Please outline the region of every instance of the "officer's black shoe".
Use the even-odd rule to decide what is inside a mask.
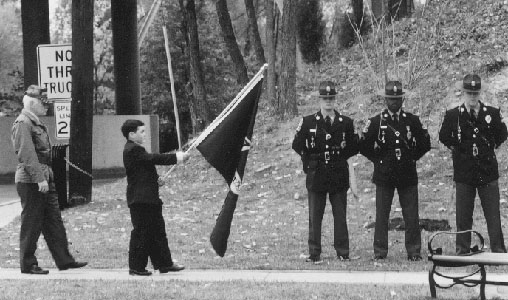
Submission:
[[[350,259],[349,255],[338,255],[337,258],[341,261],[349,261]]]
[[[36,265],[32,265],[29,269],[25,270],[22,270],[21,273],[28,274],[45,275],[49,273],[49,271],[41,268],[40,267]]]
[[[145,270],[147,269],[143,270],[138,270],[130,269],[129,272],[130,275],[147,276],[153,275],[152,274],[152,272]]]
[[[408,256],[408,261],[412,261],[414,262],[423,260],[421,259],[423,258],[419,255],[411,255],[413,256]]]
[[[310,256],[304,261],[308,262],[312,262],[314,264],[319,265],[317,264],[322,264],[323,262],[318,255],[317,257],[315,256]]]
[[[374,258],[374,260],[382,260],[386,259],[386,256],[380,255],[375,255]]]

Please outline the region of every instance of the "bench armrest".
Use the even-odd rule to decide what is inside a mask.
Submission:
[[[477,245],[471,249],[473,253],[479,252],[483,251],[484,245],[484,239],[482,235],[478,232],[473,230],[467,230],[465,231],[460,231],[456,232],[450,231],[442,231],[434,233],[429,239],[428,244],[428,250],[429,256],[436,255],[441,255],[442,253],[442,248],[433,248],[432,246],[432,242],[435,237],[442,234],[455,235],[465,233],[473,233],[477,235],[480,241],[480,247]]]

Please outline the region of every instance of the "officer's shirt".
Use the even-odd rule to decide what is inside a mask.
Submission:
[[[476,118],[472,118],[465,105],[463,104],[447,111],[444,118],[439,134],[439,138],[442,143],[449,148],[453,149],[454,179],[456,181],[476,186],[485,184],[499,178],[497,159],[494,150],[502,144],[507,138],[507,130],[506,125],[502,122],[502,118],[499,109],[480,103]]]

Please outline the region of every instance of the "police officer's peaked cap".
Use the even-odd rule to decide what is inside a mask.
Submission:
[[[405,95],[405,91],[403,91],[402,83],[398,81],[390,81],[386,83],[385,87],[386,88],[379,91],[378,90],[378,95],[387,98],[401,98]]]
[[[330,98],[334,97],[337,93],[335,85],[332,81],[324,81],[320,83],[319,88],[319,97],[322,98]]]
[[[479,76],[475,74],[468,74],[463,78],[462,82],[457,82],[456,87],[457,85],[457,88],[470,93],[479,93],[482,89],[482,82],[480,76]]]
[[[46,98],[47,96],[47,89],[45,88],[43,88],[37,85],[30,85],[26,91],[25,94],[26,95],[33,98]]]

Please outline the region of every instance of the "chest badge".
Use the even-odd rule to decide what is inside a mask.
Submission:
[[[489,115],[488,114],[485,118],[485,121],[488,123],[486,124],[490,124],[492,120],[491,116]]]
[[[367,121],[362,131],[364,132],[362,133],[367,133],[370,125],[371,124],[371,120],[370,119],[368,120]]]
[[[331,138],[331,134],[326,134],[325,138],[326,140],[330,140]]]

